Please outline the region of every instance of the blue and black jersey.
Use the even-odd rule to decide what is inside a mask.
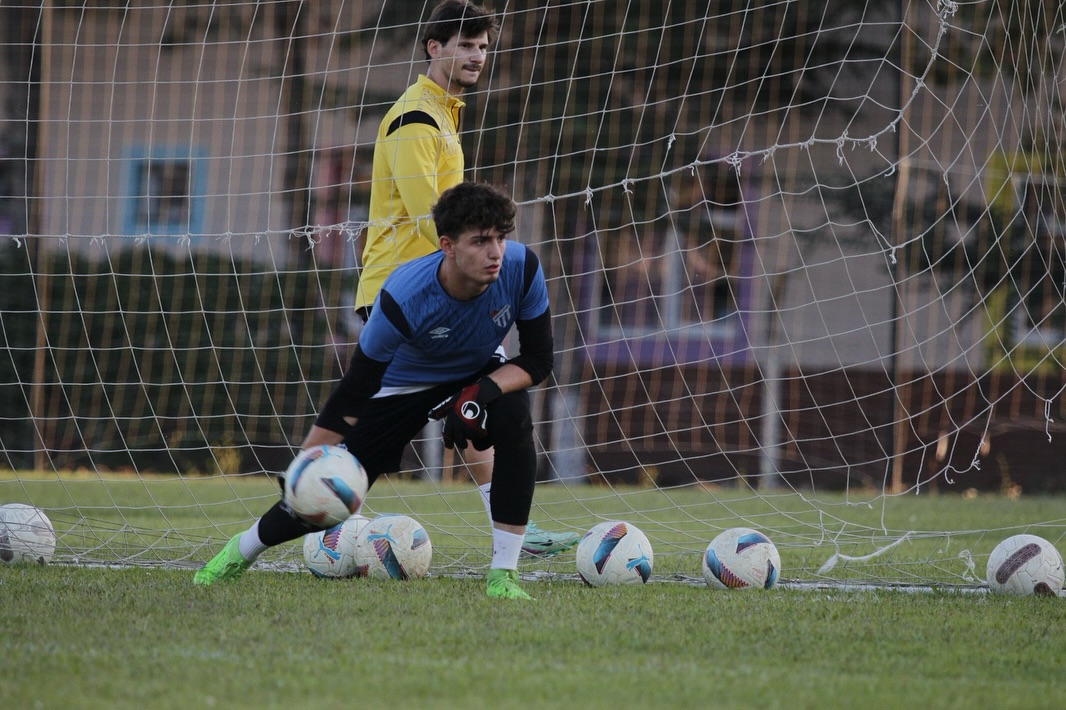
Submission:
[[[511,362],[529,371],[535,383],[546,377],[551,368],[552,348],[549,306],[545,281],[537,256],[522,243],[506,241],[499,277],[473,300],[459,301],[446,294],[436,275],[444,254],[437,252],[401,265],[387,279],[359,339],[359,351],[375,363],[386,364],[380,384],[384,391],[402,392],[469,378],[485,367],[512,327],[519,324],[520,355]]]

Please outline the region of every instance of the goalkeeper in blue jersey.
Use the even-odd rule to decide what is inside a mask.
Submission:
[[[448,447],[495,450],[490,506],[493,525],[492,563],[487,580],[487,595],[498,598],[529,599],[518,583],[517,566],[534,493],[536,462],[530,400],[527,389],[543,381],[553,369],[554,352],[546,285],[537,256],[524,245],[505,239],[514,227],[515,205],[507,194],[486,184],[465,182],[445,191],[431,211],[439,236],[441,250],[400,266],[389,276],[377,298],[345,374],[321,410],[302,447],[343,443],[366,469],[371,485],[379,475],[399,470],[403,450],[431,418],[444,420],[443,437]],[[267,548],[298,538],[312,530],[279,501],[247,531],[234,537],[193,579],[199,585],[238,578]],[[519,355],[502,364],[493,354],[514,325],[519,333]]]

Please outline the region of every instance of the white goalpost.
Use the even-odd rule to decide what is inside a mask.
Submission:
[[[657,578],[695,579],[706,543],[725,527],[763,530],[782,551],[785,577],[797,583],[982,586],[989,551],[1010,533],[1033,532],[1064,548],[1066,523],[1061,507],[1066,378],[1066,10],[1041,0],[716,2],[553,0],[533,5],[500,0],[501,31],[480,86],[467,92],[461,131],[468,177],[508,186],[520,208],[515,237],[539,253],[548,279],[557,352],[554,376],[533,393],[540,466],[532,518],[542,527],[582,532],[601,520],[624,519],[642,528],[655,548]],[[383,113],[424,67],[418,32],[434,0],[16,2],[0,5],[0,272],[0,500],[41,506],[57,527],[57,562],[196,567],[277,499],[273,473],[283,471],[345,366],[360,329],[352,306],[368,200],[374,135]],[[463,573],[488,565],[487,521],[468,476],[427,429],[398,472],[373,487],[366,510],[416,516],[433,538],[434,572]],[[573,556],[522,562],[527,573],[570,574]],[[290,544],[267,555],[265,565],[299,565],[299,547]]]

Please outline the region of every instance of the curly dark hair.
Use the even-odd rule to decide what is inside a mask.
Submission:
[[[444,44],[460,33],[464,37],[474,37],[483,32],[488,32],[490,42],[494,41],[499,31],[498,20],[491,10],[467,0],[443,0],[433,10],[427,22],[421,41],[427,59],[429,60],[428,43],[431,39]]]
[[[472,230],[483,230],[495,228],[502,236],[514,232],[516,209],[515,203],[504,189],[480,182],[463,182],[442,193],[432,209],[432,215],[438,234],[456,238],[463,233]]]

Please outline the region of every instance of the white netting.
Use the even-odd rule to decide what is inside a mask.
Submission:
[[[1066,17],[1060,4],[1026,0],[988,2],[580,2],[496,6],[503,28],[481,88],[466,94],[463,135],[469,177],[509,185],[520,207],[517,237],[539,251],[549,279],[558,353],[555,376],[535,396],[542,463],[533,519],[543,527],[582,530],[606,516],[631,518],[656,543],[657,572],[692,574],[705,543],[721,528],[745,523],[772,534],[793,578],[968,583],[981,578],[980,560],[1008,530],[1034,529],[1060,542],[1064,519],[1042,494],[1059,493],[1066,341],[1066,164],[1063,159]],[[59,559],[192,564],[262,512],[277,493],[264,472],[283,470],[346,361],[359,329],[352,312],[356,252],[367,217],[370,158],[379,117],[425,65],[415,36],[432,3],[414,2],[6,2],[0,6],[4,59],[0,64],[0,230],[12,236],[1,244],[0,466],[0,500],[40,504],[61,529]],[[415,446],[402,474],[374,488],[373,508],[415,514],[431,531],[440,569],[476,568],[488,561],[484,514],[466,479],[429,439]],[[949,516],[935,502],[946,492],[955,511]]]

